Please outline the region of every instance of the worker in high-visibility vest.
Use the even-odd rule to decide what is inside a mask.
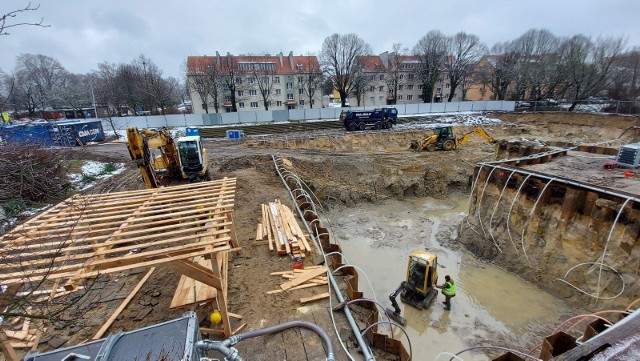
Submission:
[[[451,298],[456,296],[456,288],[454,282],[449,275],[445,275],[445,283],[441,285],[434,284],[434,288],[442,289],[442,293],[445,297],[445,301],[442,302],[445,304],[445,310],[451,310]]]

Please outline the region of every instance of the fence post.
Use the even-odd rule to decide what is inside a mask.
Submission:
[[[616,110],[616,114],[619,114],[619,109],[620,101],[617,101]]]

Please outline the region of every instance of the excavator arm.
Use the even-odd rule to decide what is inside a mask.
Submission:
[[[396,299],[399,294],[410,285],[404,280],[397,289],[389,295],[389,299],[392,304],[393,310],[387,308],[386,313],[390,318],[402,325],[405,326],[407,321],[401,316],[401,310],[398,303]]]
[[[135,161],[141,173],[144,182],[147,188],[156,188],[160,186],[159,180],[157,178],[152,158],[146,141],[142,133],[135,127],[131,127],[127,129],[128,148],[131,159]]]
[[[495,143],[496,141],[490,136],[487,133],[481,125],[477,125],[475,129],[465,134],[461,137],[456,139],[457,144],[462,145],[460,144],[465,144],[469,140],[472,135],[478,134],[489,143]]]

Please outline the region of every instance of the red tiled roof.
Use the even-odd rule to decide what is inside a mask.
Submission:
[[[293,64],[293,69],[289,55],[282,55],[282,63],[279,56],[239,56],[231,55],[232,66],[236,68],[238,63],[275,63],[275,74],[293,74],[301,72],[315,71],[319,72],[319,63],[316,56],[292,56]],[[205,67],[211,65],[215,66],[218,60],[217,56],[187,56],[187,66],[190,72],[204,71]],[[221,70],[226,72],[229,66],[227,55],[220,55],[220,62]],[[301,70],[298,70],[298,65],[302,65]]]

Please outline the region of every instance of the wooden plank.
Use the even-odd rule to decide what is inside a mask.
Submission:
[[[255,240],[258,241],[264,240],[263,239],[262,224],[260,223],[257,224],[256,235]]]
[[[176,308],[204,302],[215,299],[217,293],[216,288],[195,280],[194,279],[183,274],[174,293],[170,306],[170,308]],[[188,261],[201,266],[207,274],[211,274],[211,261],[201,256],[196,258],[192,261]]]
[[[100,339],[109,328],[122,311],[125,309],[128,304],[134,297],[155,270],[155,267],[152,267],[138,283],[130,293],[123,301],[113,313],[109,318],[92,338],[92,340]]]
[[[331,297],[329,292],[325,292],[327,293],[324,293],[312,296],[306,297],[301,298],[300,301],[301,304],[304,304]]]
[[[300,277],[286,282],[280,286],[283,290],[286,290],[292,287],[294,287],[303,283],[315,277],[325,274],[328,271],[323,267],[324,268],[315,269],[311,270],[304,274]]]
[[[324,286],[328,284],[328,281],[322,281],[324,282],[311,283],[307,283],[288,289],[287,291],[302,289],[321,286]],[[276,290],[267,291],[266,294],[275,294],[285,292],[285,290],[280,289]]]

